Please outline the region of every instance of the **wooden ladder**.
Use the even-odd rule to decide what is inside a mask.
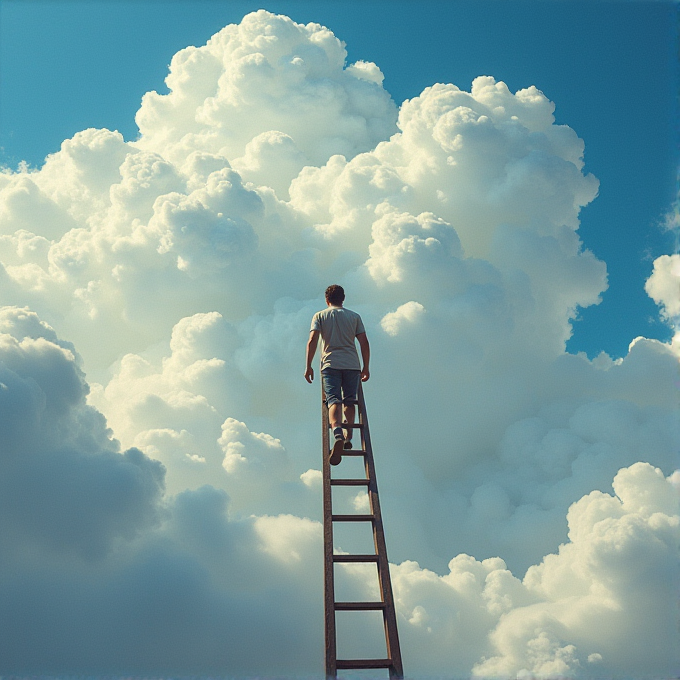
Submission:
[[[358,420],[350,426],[360,430],[361,449],[344,450],[343,457],[360,456],[364,458],[365,477],[358,479],[346,479],[332,478],[329,460],[330,444],[328,409],[322,401],[324,543],[326,675],[328,680],[336,680],[338,669],[389,669],[389,680],[402,680],[403,671],[386,546],[380,508],[373,455],[363,390],[360,384],[358,395]],[[336,611],[366,611],[375,610],[382,611],[387,654],[387,658],[359,659],[337,659],[336,646]],[[334,566],[338,563],[376,563],[381,600],[376,602],[339,602],[335,600],[334,581]],[[375,549],[375,554],[333,554],[333,522],[371,522]],[[332,490],[334,486],[366,487],[368,493],[370,514],[332,514]]]

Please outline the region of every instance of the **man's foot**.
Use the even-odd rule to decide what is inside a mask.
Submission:
[[[348,450],[352,449],[352,443],[351,439],[345,439],[343,448],[345,449],[343,450]]]
[[[344,441],[342,438],[336,438],[331,451],[329,461],[331,465],[337,465],[341,462],[342,458],[342,454]]]

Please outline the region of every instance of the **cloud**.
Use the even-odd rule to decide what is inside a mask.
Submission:
[[[645,285],[645,289],[649,295],[662,309],[662,315],[668,320],[674,323],[680,315],[680,255],[674,254],[672,255],[662,255],[654,261],[653,271]]]
[[[0,316],[0,391],[2,421],[2,495],[0,518],[8,544],[40,548],[46,545],[55,551],[93,557],[109,551],[118,538],[130,539],[159,520],[159,500],[163,491],[163,469],[160,464],[143,456],[139,450],[132,448],[121,454],[102,415],[86,404],[87,387],[72,351],[57,341],[53,330],[28,311],[4,308]]]
[[[114,376],[106,386],[95,384],[88,400],[108,414],[109,422],[124,442],[163,462],[167,469],[167,488],[172,493],[208,484],[228,491],[232,508],[240,511],[279,512],[292,509],[305,514],[314,514],[320,490],[293,466],[281,441],[265,432],[252,432],[245,423],[230,415],[252,414],[253,408],[249,401],[258,399],[258,385],[248,382],[248,371],[244,374],[236,349],[239,345],[238,331],[217,313],[201,313],[181,320],[173,330],[169,346],[170,354],[154,362],[132,353],[123,357]],[[257,343],[253,342],[251,351],[257,351]]]
[[[80,386],[60,424],[72,423],[70,438],[87,451],[65,447],[62,435],[46,456],[36,452],[13,461],[2,498],[3,538],[3,657],[6,668],[97,671],[104,666],[115,672],[178,669],[211,673],[226,663],[233,672],[314,671],[318,662],[312,650],[319,648],[321,524],[291,515],[240,517],[231,513],[227,494],[209,485],[161,499],[162,468],[134,448],[121,455],[103,427],[103,419],[83,402],[84,383],[74,380]],[[452,559],[444,577],[411,561],[391,566],[404,654],[418,674],[470,672],[479,675],[571,675],[595,665],[598,673],[669,674],[678,660],[658,653],[658,648],[673,650],[674,603],[667,596],[677,585],[677,546],[680,533],[677,480],[646,463],[636,463],[615,475],[614,496],[594,490],[568,509],[569,541],[518,580],[499,557],[479,561],[463,553]],[[13,359],[15,372],[41,394],[44,411],[53,408],[47,385],[66,368],[78,377],[72,354],[50,341],[37,365],[29,352]],[[221,445],[256,442],[262,455],[282,455],[281,444],[271,437],[249,433],[243,424],[231,419],[225,425]],[[367,594],[374,587],[365,574],[349,565],[337,580]],[[24,630],[39,614],[43,626],[54,633],[41,644]],[[52,335],[32,314],[4,314]],[[3,374],[5,404],[22,398]],[[34,490],[29,507],[10,487]],[[368,622],[358,624],[358,638],[369,633]],[[3,452],[12,432],[3,427]],[[51,489],[39,481],[39,473],[47,476]],[[579,428],[587,436],[588,418]],[[638,620],[646,625],[642,638]]]
[[[134,447],[122,452],[101,414],[84,402],[88,389],[73,353],[59,341],[53,329],[26,310],[3,308],[0,317],[0,467],[0,525],[2,529],[0,646],[3,669],[29,671],[50,668],[61,674],[77,669],[98,673],[105,667],[117,672],[180,669],[216,673],[227,662],[232,670],[253,670],[249,640],[262,636],[261,665],[270,670],[313,670],[314,655],[303,650],[318,648],[319,602],[308,585],[320,579],[320,524],[293,515],[240,517],[228,515],[228,494],[209,485],[173,496],[164,495],[164,467]],[[243,425],[231,419],[226,422],[222,443],[227,449],[242,440],[260,442],[272,449],[281,446],[266,435],[251,435]],[[290,614],[309,623],[295,629],[295,646],[283,631]]]
[[[395,336],[408,324],[416,322],[419,316],[425,312],[425,308],[420,303],[413,301],[409,301],[398,308],[395,312],[391,312],[385,315],[380,323],[382,328],[388,335]]]
[[[648,464],[637,463],[618,472],[614,480],[615,496],[597,491],[584,496],[568,510],[569,541],[528,570],[522,581],[511,574],[499,557],[480,561],[461,553],[449,563],[449,572],[442,577],[410,561],[391,568],[397,600],[402,644],[406,658],[417,656],[421,673],[455,675],[471,672],[476,677],[610,676],[625,673],[634,677],[672,675],[680,661],[676,653],[659,656],[659,648],[672,650],[676,616],[675,601],[667,595],[678,590],[677,548],[680,535],[679,496],[670,479]],[[637,622],[642,618],[649,623],[642,631]]]
[[[260,164],[277,165],[283,160],[290,181],[304,165],[321,165],[334,153],[349,157],[370,149],[395,131],[396,107],[382,85],[382,75],[376,64],[360,61],[345,69],[346,51],[341,42],[326,28],[314,23],[299,25],[287,18],[261,10],[246,16],[240,24],[227,26],[212,37],[204,47],[187,47],[172,58],[166,84],[171,93],[164,96],[152,91],[145,95],[136,119],[142,135],[141,144],[144,148],[166,149],[171,160],[178,162],[198,149],[236,159],[247,179],[256,178]]]
[[[578,234],[580,210],[597,196],[598,180],[583,171],[584,144],[570,127],[554,124],[554,105],[536,86],[513,92],[489,76],[477,77],[468,93],[449,83],[431,86],[396,110],[377,65],[362,61],[347,66],[344,45],[318,24],[301,25],[261,10],[172,58],[165,94],[147,93],[137,116],[140,139],[126,142],[118,132],[90,129],[75,134],[38,169],[0,173],[0,465],[3,469],[0,508],[0,654],[5,672],[17,674],[243,674],[319,672],[322,644],[320,394],[301,379],[311,315],[322,306],[321,292],[332,281],[346,286],[348,305],[362,314],[372,346],[372,380],[365,385],[408,674],[540,676],[669,675],[678,662],[670,630],[678,511],[672,493],[680,432],[677,410],[677,344],[634,338],[625,358],[572,356],[564,351],[579,309],[597,303],[607,286],[606,265],[583,247]],[[646,289],[669,319],[675,316],[674,255],[659,258]],[[375,589],[362,565],[338,566],[337,584],[367,598]],[[362,653],[373,634],[367,620],[343,627],[348,652]],[[350,511],[365,511],[366,496],[353,493],[336,499]],[[338,535],[338,549],[349,549],[351,538]]]

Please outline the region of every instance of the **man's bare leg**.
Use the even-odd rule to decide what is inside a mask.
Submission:
[[[348,424],[353,424],[355,417],[355,404],[344,405],[344,422]],[[351,448],[351,441],[353,432],[352,428],[345,428],[346,432],[345,439],[348,442],[350,442],[350,446],[347,448]]]
[[[338,402],[330,405],[329,410],[329,420],[331,429],[333,430],[338,427],[341,427],[342,423],[342,404]]]
[[[342,435],[342,403],[334,403],[329,406],[329,423],[332,430],[334,439],[332,443],[330,461],[331,465],[336,465],[341,462],[344,439]]]

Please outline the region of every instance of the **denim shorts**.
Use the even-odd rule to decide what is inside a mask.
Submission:
[[[361,371],[352,369],[340,369],[326,368],[321,371],[321,377],[327,405],[330,406],[336,403],[346,403],[357,399],[358,389],[360,379]]]

